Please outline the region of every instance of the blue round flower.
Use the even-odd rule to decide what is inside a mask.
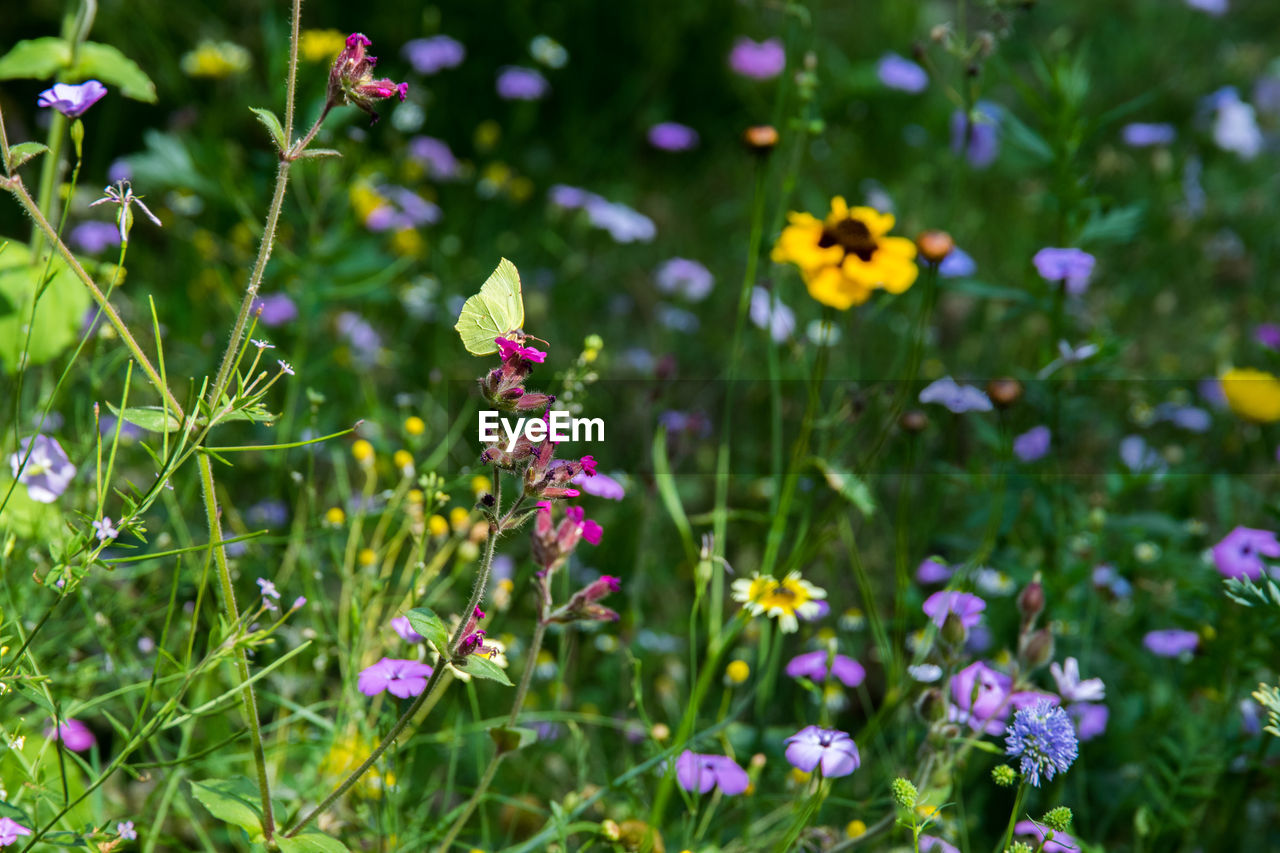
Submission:
[[[1047,700],[1042,700],[1031,706],[1019,710],[1006,730],[1006,753],[1021,759],[1021,773],[1034,786],[1039,787],[1042,773],[1050,781],[1057,772],[1065,772],[1078,755],[1078,742],[1076,733],[1068,713]]]

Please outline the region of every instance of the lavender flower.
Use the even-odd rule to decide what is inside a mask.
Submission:
[[[458,66],[464,60],[466,53],[465,47],[458,41],[446,35],[438,35],[430,37],[410,40],[403,45],[402,54],[416,72],[425,75],[432,75],[442,70]]]
[[[1254,339],[1260,344],[1270,350],[1280,352],[1280,325],[1269,323],[1266,323],[1255,326],[1254,331]]]
[[[914,577],[918,583],[925,584],[945,583],[953,575],[953,569],[936,557],[928,557],[919,564]]]
[[[948,714],[954,722],[967,723],[973,730],[995,735],[1003,733],[1009,709],[1012,680],[1010,676],[992,669],[982,661],[971,664],[951,677],[950,686],[953,705]]]
[[[1176,139],[1176,131],[1173,125],[1165,123],[1144,123],[1138,122],[1125,125],[1122,131],[1122,138],[1125,144],[1131,147],[1143,147],[1166,146],[1172,144]]]
[[[136,840],[137,836],[134,821],[124,821],[117,823],[116,829],[117,833],[121,840]]]
[[[1160,454],[1150,447],[1142,437],[1137,435],[1130,435],[1122,439],[1119,445],[1119,454],[1123,463],[1135,474],[1151,473],[1158,477],[1165,473],[1167,466]]]
[[[749,776],[736,762],[726,756],[698,754],[686,749],[677,759],[675,764],[677,781],[681,788],[687,791],[703,794],[708,793],[714,787],[718,787],[722,794],[731,796],[743,793],[749,785]]]
[[[1020,758],[1023,777],[1034,786],[1039,788],[1042,776],[1051,781],[1055,774],[1066,771],[1078,755],[1078,739],[1069,716],[1063,709],[1044,700],[1018,711],[1006,732],[1006,754]]]
[[[664,122],[652,126],[649,130],[647,136],[650,145],[658,149],[671,152],[678,152],[694,149],[699,143],[699,134],[692,128],[676,122]]]
[[[344,311],[339,314],[336,320],[337,331],[348,343],[357,362],[364,366],[370,366],[377,361],[382,345],[382,338],[373,327],[359,315],[350,311]]]
[[[405,642],[412,643],[421,643],[425,638],[420,634],[414,630],[408,618],[404,616],[397,616],[391,620],[390,624],[393,629]]]
[[[612,500],[621,500],[625,495],[625,490],[620,482],[602,473],[598,473],[593,476],[588,476],[584,470],[573,477],[571,482],[586,494]]]
[[[939,837],[930,835],[922,834],[919,839],[919,850],[923,853],[960,853],[959,848]]]
[[[945,278],[960,278],[972,276],[976,271],[976,263],[972,257],[958,247],[953,247],[951,251],[938,266],[938,274]]]
[[[509,66],[500,70],[496,84],[497,93],[503,100],[518,100],[531,101],[543,99],[551,88],[545,77],[538,70],[517,66]]]
[[[958,414],[973,411],[985,412],[993,410],[993,404],[984,392],[973,386],[957,384],[950,376],[944,376],[924,388],[917,397],[922,404],[937,403]]]
[[[1185,0],[1187,6],[1193,9],[1205,12],[1216,17],[1226,14],[1229,8],[1228,0]]]
[[[119,529],[113,523],[109,517],[105,516],[100,520],[94,520],[91,524],[96,533],[96,538],[101,542],[108,542],[113,540],[119,536]]]
[[[429,177],[439,180],[450,180],[458,177],[462,168],[447,143],[437,138],[426,136],[415,136],[409,140],[407,148],[409,157],[425,166]]]
[[[849,775],[860,766],[860,755],[852,738],[846,732],[810,725],[786,740],[786,758],[795,767],[805,772],[812,772],[819,767],[825,778],[835,778]]]
[[[924,612],[938,628],[942,628],[949,614],[954,614],[966,629],[974,627],[981,620],[981,613],[986,609],[986,603],[979,597],[970,593],[943,590],[934,593],[925,600],[922,608]]]
[[[97,254],[112,246],[117,246],[121,243],[118,227],[107,222],[95,221],[86,221],[74,227],[68,235],[68,242],[74,247],[83,252],[90,254]]]
[[[754,325],[767,331],[774,342],[781,343],[789,339],[794,332],[796,324],[794,312],[775,295],[760,287],[754,287],[752,292],[749,310],[750,319]]]
[[[1033,262],[1040,276],[1050,283],[1063,283],[1069,295],[1076,296],[1083,294],[1087,289],[1095,264],[1095,257],[1077,248],[1043,248],[1033,258]]]
[[[728,59],[731,70],[742,76],[761,80],[773,78],[781,74],[786,64],[785,50],[782,41],[774,37],[760,43],[744,36],[736,40]]]
[[[1252,160],[1261,152],[1264,142],[1261,130],[1258,125],[1254,108],[1240,99],[1238,92],[1234,87],[1224,87],[1207,98],[1215,112],[1212,131],[1214,142],[1219,148],[1236,154],[1244,160]]]
[[[1211,428],[1212,420],[1210,413],[1203,409],[1193,406],[1187,406],[1174,403],[1162,403],[1155,408],[1154,415],[1156,420],[1169,422],[1178,427],[1192,432],[1201,433],[1206,432]]]
[[[1246,578],[1256,580],[1262,577],[1267,568],[1261,557],[1280,558],[1280,542],[1274,532],[1237,526],[1212,548],[1212,555],[1217,570],[1227,578]]]
[[[880,80],[886,87],[911,93],[918,93],[927,88],[929,80],[927,72],[918,64],[895,53],[890,52],[883,55],[877,64],[877,74]]]
[[[290,297],[283,293],[275,293],[256,298],[253,305],[254,311],[260,311],[259,320],[263,325],[270,327],[277,327],[297,319],[299,313],[296,305]]]
[[[40,93],[38,100],[38,107],[52,108],[69,118],[76,118],[84,114],[90,107],[107,94],[107,88],[98,80],[92,79],[79,84],[56,83],[50,88]]]
[[[263,599],[269,598],[278,600],[280,597],[280,593],[272,581],[260,577],[255,581],[260,588]]]
[[[360,672],[357,685],[359,692],[371,697],[386,691],[401,699],[421,694],[425,688],[427,679],[433,672],[432,667],[424,663],[412,660],[384,658]]]
[[[598,196],[592,196],[586,200],[584,207],[592,226],[608,231],[615,242],[624,244],[636,242],[651,242],[656,235],[656,227],[652,220],[635,210],[621,203],[610,202]]]
[[[1100,678],[1081,680],[1077,658],[1068,657],[1062,666],[1056,662],[1051,664],[1050,671],[1057,685],[1059,694],[1066,702],[1096,702],[1105,698],[1105,686]]]
[[[578,209],[584,207],[589,200],[600,197],[584,189],[556,183],[549,188],[548,195],[549,202],[554,206],[566,210]]]
[[[1105,733],[1109,717],[1109,710],[1106,705],[1086,702],[1071,703],[1067,709],[1075,724],[1078,737],[1081,742],[1091,740]]]
[[[20,836],[27,836],[32,834],[32,830],[18,823],[10,817],[4,817],[0,819],[0,847],[4,847],[15,843]]]
[[[992,102],[978,101],[971,115],[967,116],[962,110],[956,110],[951,116],[951,148],[956,154],[963,153],[972,168],[984,169],[990,166],[999,154],[999,125],[1001,108]]]
[[[18,451],[10,456],[10,465],[12,473],[19,483],[26,485],[30,499],[40,503],[52,503],[64,492],[74,477],[77,469],[71,463],[57,440],[42,434],[22,439]]]
[[[1039,425],[1013,438],[1012,446],[1013,453],[1023,462],[1028,463],[1036,461],[1047,455],[1050,447],[1051,439],[1051,432],[1047,426]]]
[[[1053,839],[1045,840],[1048,833],[1045,828],[1030,820],[1023,820],[1016,823],[1014,827],[1015,834],[1032,838],[1036,847],[1042,842],[1041,853],[1077,853],[1079,846],[1075,838],[1067,832],[1053,831]]]
[[[785,672],[789,677],[796,678],[806,677],[815,682],[824,682],[829,676],[833,676],[848,688],[855,688],[864,681],[866,676],[865,668],[856,660],[840,654],[831,655],[824,649],[804,653],[792,658],[785,667]]]
[[[1195,632],[1177,629],[1163,629],[1149,632],[1143,637],[1143,645],[1152,653],[1162,657],[1176,658],[1194,651],[1198,647],[1199,637]]]

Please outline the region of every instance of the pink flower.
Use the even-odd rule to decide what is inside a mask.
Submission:
[[[32,830],[20,824],[8,817],[0,818],[0,847],[4,847],[9,845],[15,843],[19,836],[27,836],[32,834]]]
[[[740,37],[735,43],[729,57],[730,68],[740,75],[756,79],[770,79],[779,75],[785,67],[786,63],[785,49],[781,40],[774,38],[761,42],[757,42],[747,37]]]
[[[1266,567],[1262,557],[1280,558],[1280,544],[1274,532],[1238,526],[1213,547],[1212,552],[1215,565],[1219,572],[1227,578],[1248,578],[1255,581],[1262,576]]]
[[[400,699],[421,694],[426,686],[426,681],[433,671],[429,665],[413,660],[392,659],[385,657],[373,665],[361,671],[358,678],[358,690],[365,695],[372,697],[386,690]]]
[[[832,778],[849,775],[860,766],[860,755],[852,738],[846,732],[810,725],[786,740],[786,758],[792,765],[805,772],[812,772],[820,766],[823,777]]]
[[[392,619],[390,624],[393,629],[405,642],[414,643],[421,643],[425,638],[413,629],[410,622],[406,616],[399,616]]]
[[[787,663],[785,673],[792,678],[806,677],[816,682],[825,681],[828,676],[833,676],[847,687],[853,688],[862,683],[866,675],[865,669],[857,660],[838,654],[832,656],[828,665],[828,652],[824,650],[817,650],[796,656]]]
[[[403,102],[407,94],[408,83],[396,83],[389,79],[374,79],[373,72],[377,59],[367,54],[365,49],[371,45],[371,41],[361,33],[353,33],[346,39],[346,46],[331,66],[326,109],[346,102],[372,115],[372,122],[376,122],[379,117],[372,107],[378,102],[396,95]]]
[[[954,613],[966,629],[974,627],[981,620],[981,613],[985,610],[986,604],[980,597],[969,593],[943,590],[934,593],[925,600],[922,609],[938,628],[942,628],[949,613]]]
[[[87,725],[80,721],[68,718],[63,723],[59,724],[56,731],[51,727],[45,731],[46,737],[61,741],[66,748],[75,752],[81,752],[90,749],[96,742],[96,738]]]
[[[705,794],[717,786],[723,794],[731,796],[743,793],[749,785],[749,778],[745,770],[727,756],[697,754],[686,749],[676,760],[676,774],[678,783],[683,790]]]
[[[589,477],[594,477],[596,474],[597,463],[591,455],[586,455],[580,458],[580,462],[583,470]]]
[[[995,670],[980,661],[963,669],[951,678],[950,684],[953,706],[951,716],[958,722],[966,722],[976,731],[984,731],[988,734],[998,735],[1003,733],[1011,704],[1010,692],[1012,685],[1011,677]]]
[[[505,361],[516,358],[535,363],[544,363],[546,358],[546,353],[531,347],[522,346],[519,342],[502,337],[498,337],[494,339],[499,349],[499,355]]]

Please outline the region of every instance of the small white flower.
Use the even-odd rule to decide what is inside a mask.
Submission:
[[[128,243],[128,231],[132,224],[132,216],[131,205],[136,204],[156,226],[162,227],[162,223],[142,201],[141,197],[133,194],[129,181],[122,180],[104,188],[104,197],[90,203],[90,207],[105,203],[113,203],[120,206],[118,218],[120,236],[123,243]]]
[[[1050,671],[1057,684],[1059,693],[1064,700],[1070,702],[1096,702],[1105,699],[1105,685],[1099,677],[1081,681],[1077,658],[1072,657],[1065,659],[1064,666],[1055,662],[1051,664]]]
[[[914,680],[924,683],[931,683],[941,678],[943,671],[939,665],[925,663],[908,667],[908,672]]]
[[[282,360],[278,360],[279,367],[283,373],[292,376],[296,374],[292,366],[288,363]]]
[[[271,349],[275,348],[275,346],[263,340],[257,339],[251,339],[251,343],[256,346],[260,350]]]

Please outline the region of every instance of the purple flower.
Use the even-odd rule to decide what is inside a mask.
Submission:
[[[4,817],[0,819],[0,848],[15,843],[20,836],[32,835],[32,830],[18,823],[10,817]]]
[[[295,371],[291,364],[283,360],[277,360],[278,365],[282,373],[291,376],[295,376]]]
[[[690,150],[696,147],[699,141],[699,135],[693,128],[674,122],[664,122],[652,126],[649,130],[647,136],[650,145],[658,149],[673,152]]]
[[[553,206],[568,210],[583,208],[589,200],[600,197],[584,189],[561,184],[555,184],[548,191],[549,201]]]
[[[74,227],[68,235],[68,241],[74,247],[87,254],[97,254],[112,246],[118,246],[120,242],[119,227],[110,223],[95,221],[86,221]]]
[[[755,287],[752,292],[749,313],[752,323],[759,328],[767,330],[774,342],[781,343],[789,339],[794,332],[796,324],[794,311],[781,302],[780,298],[761,287]]]
[[[1254,339],[1263,346],[1274,351],[1280,351],[1280,325],[1269,323],[1257,325],[1254,329]]]
[[[90,749],[96,742],[96,738],[87,725],[78,720],[68,718],[57,726],[56,732],[52,725],[46,729],[45,736],[61,742],[65,748],[75,752],[81,752]]]
[[[686,749],[676,760],[676,774],[678,783],[683,790],[705,794],[716,786],[723,794],[731,796],[743,793],[749,785],[749,776],[736,762],[726,756],[697,754]]]
[[[1161,455],[1150,447],[1142,437],[1137,435],[1130,435],[1122,439],[1119,446],[1119,456],[1132,473],[1151,473],[1158,476],[1163,474],[1167,467]]]
[[[978,169],[984,169],[994,162],[999,152],[999,120],[1001,108],[996,104],[985,101],[978,101],[970,118],[961,110],[956,110],[951,116],[951,148],[956,153],[963,153],[971,166]]]
[[[1089,280],[1095,265],[1095,257],[1077,248],[1043,248],[1033,258],[1033,262],[1040,276],[1050,283],[1064,282],[1067,294],[1074,296],[1082,295],[1088,288]]]
[[[703,264],[693,260],[676,257],[663,262],[654,273],[659,289],[666,293],[676,293],[693,302],[702,301],[711,291],[714,284],[714,276]]]
[[[1263,135],[1257,123],[1256,113],[1253,107],[1241,100],[1235,87],[1223,87],[1208,98],[1215,112],[1212,134],[1215,144],[1222,149],[1236,154],[1244,160],[1252,160],[1261,152],[1264,142]]]
[[[116,426],[118,422],[120,427],[119,435],[121,442],[127,442],[141,438],[145,433],[141,428],[126,421],[121,421],[113,414],[103,414],[99,421],[99,433],[105,437],[111,437],[115,435]]]
[[[117,823],[116,831],[121,840],[137,840],[137,834],[133,821],[125,821]]]
[[[1162,403],[1156,407],[1154,414],[1156,420],[1166,421],[1178,427],[1192,432],[1201,433],[1206,432],[1211,428],[1212,420],[1210,413],[1203,409],[1193,406],[1186,406],[1173,403]]]
[[[373,327],[355,312],[345,311],[339,314],[336,320],[337,330],[350,346],[357,361],[366,366],[373,364],[377,360],[382,344],[382,338]]]
[[[410,40],[403,45],[402,54],[419,74],[432,75],[444,69],[456,67],[464,60],[466,53],[465,47],[458,41],[446,35],[438,35],[430,37]]]
[[[413,629],[411,624],[407,617],[403,616],[399,616],[392,619],[390,624],[393,629],[405,642],[412,643],[421,643],[425,638]]]
[[[886,87],[911,93],[918,93],[927,88],[929,80],[927,72],[918,64],[895,53],[890,52],[883,55],[877,65],[877,73],[880,80]]]
[[[988,734],[998,735],[1005,730],[1004,720],[1008,717],[1010,703],[1011,677],[995,670],[979,660],[952,676],[950,686],[954,706],[951,715],[956,722],[966,722],[976,731],[984,731]]]
[[[1061,708],[1042,700],[1031,706],[1018,710],[1007,730],[1006,754],[1019,758],[1022,774],[1032,786],[1039,787],[1042,774],[1046,780],[1052,780],[1055,774],[1066,771],[1078,755],[1078,739],[1069,715]]]
[[[1081,680],[1077,658],[1070,657],[1061,665],[1056,662],[1051,664],[1050,671],[1056,683],[1062,699],[1068,702],[1096,702],[1105,698],[1105,686],[1100,678]]]
[[[584,206],[589,220],[593,226],[608,231],[616,243],[651,242],[656,235],[656,227],[652,220],[624,204],[609,201],[598,196],[591,195],[586,201]]]
[[[109,517],[105,516],[100,520],[94,520],[91,524],[96,533],[96,538],[101,542],[106,542],[111,541],[119,536],[119,529],[113,523]]]
[[[1045,828],[1030,820],[1024,820],[1016,823],[1014,827],[1016,835],[1032,837],[1034,846],[1043,841],[1042,853],[1078,853],[1078,843],[1072,835],[1064,832],[1054,831],[1052,840],[1045,840],[1047,833]]]
[[[1122,138],[1125,144],[1131,147],[1143,147],[1164,146],[1172,144],[1176,138],[1176,131],[1173,125],[1165,123],[1144,123],[1138,122],[1125,125],[1122,131]]]
[[[920,563],[914,575],[918,583],[925,584],[945,583],[953,575],[953,569],[936,557],[928,557]]]
[[[533,347],[526,347],[515,341],[500,336],[495,338],[495,344],[497,345],[500,357],[505,361],[517,359],[534,363],[544,363],[546,358],[547,354]]]
[[[1132,592],[1131,584],[1110,565],[1106,564],[1100,564],[1093,569],[1092,576],[1092,583],[1096,588],[1109,590],[1117,598],[1127,598]]]
[[[256,298],[253,306],[254,310],[260,310],[259,321],[264,325],[270,327],[277,327],[295,320],[299,313],[295,303],[289,296],[283,293],[275,293]]]
[[[1185,0],[1188,7],[1205,12],[1216,17],[1223,15],[1228,11],[1228,0]]]
[[[936,836],[922,834],[919,839],[919,850],[923,853],[960,853],[960,850],[954,845]]]
[[[730,68],[737,74],[756,79],[770,79],[779,75],[786,66],[785,50],[782,41],[774,37],[760,43],[744,36],[736,40],[728,58]]]
[[[437,223],[441,220],[442,212],[438,205],[425,199],[408,189],[397,186],[379,187],[378,193],[387,203],[378,205],[364,217],[366,227],[375,232],[390,230],[399,230]]]
[[[1239,578],[1260,579],[1267,568],[1261,557],[1280,558],[1280,542],[1274,532],[1237,526],[1212,548],[1213,561],[1218,571],[1227,578]]]
[[[550,87],[544,76],[538,70],[517,66],[509,66],[500,70],[496,84],[497,94],[505,100],[519,100],[530,101],[539,100],[546,96]]]
[[[269,598],[279,600],[280,594],[274,583],[274,582],[260,577],[255,581],[260,588],[263,599]]]
[[[1051,432],[1047,426],[1039,425],[1015,437],[1012,443],[1013,453],[1023,462],[1029,463],[1039,460],[1048,454],[1051,441]]]
[[[955,247],[938,266],[938,274],[945,278],[958,278],[972,276],[976,271],[976,263],[972,257],[958,247]]]
[[[973,411],[985,412],[994,409],[991,401],[983,391],[973,386],[957,384],[950,376],[944,376],[924,388],[918,396],[919,401],[924,404],[933,403],[939,404],[958,414]]]
[[[64,492],[75,476],[76,468],[71,463],[57,440],[41,434],[21,439],[18,452],[12,454],[9,461],[12,473],[19,483],[26,485],[30,499],[40,503],[52,503]]]
[[[250,524],[271,527],[282,527],[288,522],[289,516],[288,506],[282,501],[275,499],[265,499],[250,506],[246,512],[246,519]]]
[[[809,725],[786,740],[785,756],[792,765],[808,774],[820,767],[823,777],[835,778],[849,775],[860,766],[860,755],[852,738],[846,732]]]
[[[981,614],[986,608],[986,601],[971,593],[944,590],[933,593],[925,601],[922,608],[924,612],[938,628],[942,628],[949,613],[954,613],[966,629],[974,627],[981,620]]]
[[[1195,632],[1177,629],[1163,629],[1149,632],[1144,636],[1143,645],[1152,653],[1162,657],[1175,658],[1194,651],[1198,647],[1199,637]]]
[[[598,472],[593,476],[588,476],[585,471],[581,471],[572,478],[571,482],[585,493],[594,496],[612,500],[621,500],[625,495],[625,489],[618,481],[604,474]]]
[[[446,142],[439,139],[427,136],[415,136],[409,140],[407,148],[410,158],[426,166],[428,176],[440,180],[449,180],[457,177],[460,172],[460,165]]]
[[[107,94],[107,88],[98,80],[92,79],[79,84],[55,83],[53,87],[41,92],[38,98],[38,106],[55,109],[69,118],[75,118],[80,116],[99,100]]]
[[[426,687],[426,681],[433,671],[429,665],[413,660],[392,659],[384,657],[377,663],[361,671],[358,678],[358,690],[365,695],[372,697],[386,690],[398,698],[420,695]]]
[[[1096,738],[1105,732],[1109,716],[1109,710],[1106,705],[1094,703],[1083,702],[1070,704],[1067,709],[1075,724],[1078,737],[1081,742]]]
[[[824,682],[830,674],[847,687],[856,687],[864,681],[866,674],[864,667],[854,659],[839,654],[831,655],[825,650],[817,650],[798,655],[789,661],[785,668],[786,675],[793,678],[806,677],[815,682]]]

